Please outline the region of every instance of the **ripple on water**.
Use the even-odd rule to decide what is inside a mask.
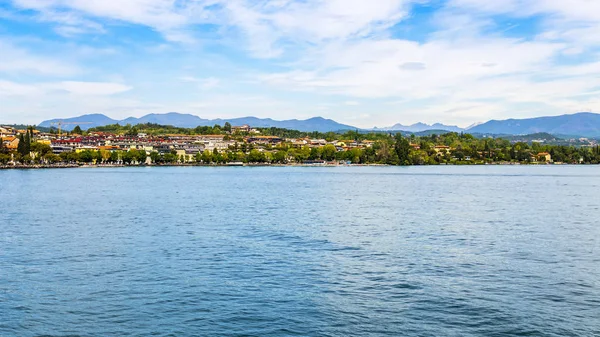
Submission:
[[[596,198],[600,177],[596,167],[564,167],[282,168],[133,168],[89,170],[0,171],[0,189],[4,196],[0,222],[0,336],[407,336],[600,336],[600,261],[598,254],[600,228],[593,219],[600,218],[600,199]]]

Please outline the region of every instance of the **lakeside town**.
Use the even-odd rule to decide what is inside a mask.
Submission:
[[[39,130],[32,126],[19,129],[12,126],[0,126],[0,168],[104,166],[154,165],[225,165],[229,166],[262,165],[440,165],[510,164],[600,164],[600,148],[595,140],[579,139],[565,145],[547,144],[545,140],[531,137],[527,140],[495,138],[477,138],[472,135],[460,133],[431,134],[418,136],[376,132],[362,133],[357,130],[338,133],[303,132],[276,128],[255,128],[248,125],[234,126],[226,124],[193,128],[179,128],[155,124],[125,125],[110,125],[82,130],[78,125],[69,133],[58,129]]]

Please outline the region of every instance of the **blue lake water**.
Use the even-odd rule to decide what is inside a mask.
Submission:
[[[600,166],[513,166],[447,167],[231,168],[115,168],[0,171],[0,336],[506,336],[600,336]]]

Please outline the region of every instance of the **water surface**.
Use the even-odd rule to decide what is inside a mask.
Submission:
[[[350,336],[600,336],[600,168],[596,166],[555,166],[531,167],[483,166],[473,167],[209,168],[120,168],[0,171],[0,336]]]

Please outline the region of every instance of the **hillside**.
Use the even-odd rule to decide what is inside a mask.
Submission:
[[[78,117],[58,119],[53,119],[44,121],[37,125],[40,127],[58,127],[54,123],[60,121],[64,123],[69,123],[63,125],[62,128],[64,130],[71,130],[78,124],[70,124],[73,123],[87,123],[79,125],[83,129],[85,129],[98,126],[102,126],[112,124],[119,123],[119,121],[108,117],[102,114],[87,114]]]
[[[600,137],[600,114],[590,113],[578,113],[567,115],[522,119],[492,120],[472,128],[468,130],[469,133],[492,134],[519,135],[541,133],[548,133],[554,135],[570,135],[584,137]]]

